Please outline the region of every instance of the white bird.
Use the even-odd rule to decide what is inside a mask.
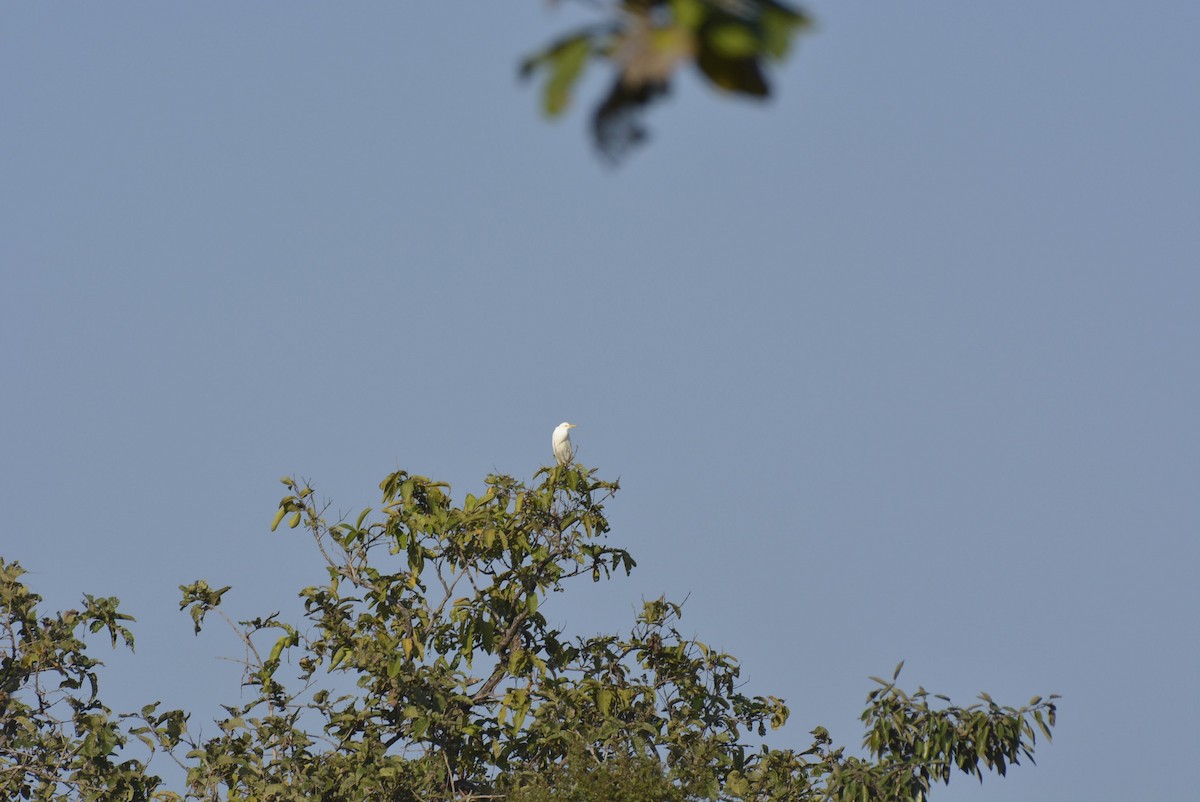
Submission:
[[[552,437],[552,450],[559,465],[567,465],[571,463],[574,457],[575,451],[570,439],[570,429],[577,426],[564,421],[555,428]]]

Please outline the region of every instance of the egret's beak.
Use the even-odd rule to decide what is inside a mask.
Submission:
[[[575,424],[568,424],[568,428],[577,428],[577,425]]]

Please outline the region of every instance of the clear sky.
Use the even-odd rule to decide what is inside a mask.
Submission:
[[[794,716],[776,742],[803,744],[815,724],[855,746],[868,679],[907,659],[903,680],[968,701],[984,689],[1005,704],[1062,693],[1055,743],[1038,747],[1039,763],[978,785],[961,775],[934,800],[1118,801],[1191,797],[1200,713],[1200,323],[1200,49],[1200,3],[811,2],[820,25],[776,76],[777,99],[760,106],[713,95],[691,75],[650,119],[654,141],[614,172],[588,150],[585,113],[608,77],[590,73],[565,121],[543,122],[536,88],[515,81],[517,60],[587,13],[526,3],[5,4],[0,27],[0,556],[23,563],[50,606],[72,606],[81,592],[118,596],[137,619],[138,655],[108,658],[109,701],[130,708],[155,699],[194,710],[194,727],[240,698],[233,636],[216,626],[194,639],[176,586],[200,578],[236,588],[226,598],[231,614],[296,613],[295,590],[322,579],[317,555],[298,533],[268,533],[284,474],[302,474],[346,513],[377,502],[377,481],[398,467],[452,481],[458,499],[494,470],[527,477],[548,459],[552,426],[571,419],[581,460],[624,486],[611,508],[613,538],[641,562],[632,577],[551,600],[550,619],[585,633],[622,626],[641,597],[689,597],[683,623],[702,639],[742,658],[748,691],[786,696]]]

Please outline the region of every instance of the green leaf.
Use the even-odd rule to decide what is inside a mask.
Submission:
[[[764,51],[773,59],[780,60],[786,56],[797,33],[811,26],[811,20],[802,13],[768,1],[761,17],[761,22]]]
[[[731,21],[714,24],[706,32],[706,38],[708,43],[719,55],[734,59],[746,58],[756,56],[762,47],[759,37],[748,24]]]
[[[335,652],[331,661],[329,669],[331,671],[340,666],[345,659],[349,652],[348,648],[342,647]]]
[[[675,20],[679,26],[693,31],[699,29],[709,14],[709,7],[701,0],[670,0],[671,9]]]
[[[1040,730],[1044,735],[1048,741],[1052,741],[1052,735],[1050,730],[1047,726],[1041,710],[1035,710],[1033,716]]]
[[[550,73],[544,92],[544,110],[547,115],[553,117],[563,112],[569,104],[571,91],[575,83],[581,75],[591,51],[590,37],[585,33],[562,44],[548,57]]]
[[[285,635],[277,640],[270,653],[268,660],[269,662],[278,660],[284,648],[289,645],[293,637],[289,635]]]
[[[767,97],[770,92],[758,62],[751,58],[732,58],[717,51],[713,47],[707,46],[702,48],[697,58],[696,64],[705,76],[717,86],[726,90],[755,97]]]

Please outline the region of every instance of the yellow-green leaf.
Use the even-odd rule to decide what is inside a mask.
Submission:
[[[750,27],[741,23],[730,22],[714,25],[707,34],[707,38],[713,49],[723,56],[731,58],[748,58],[757,54],[761,47],[760,39]]]

